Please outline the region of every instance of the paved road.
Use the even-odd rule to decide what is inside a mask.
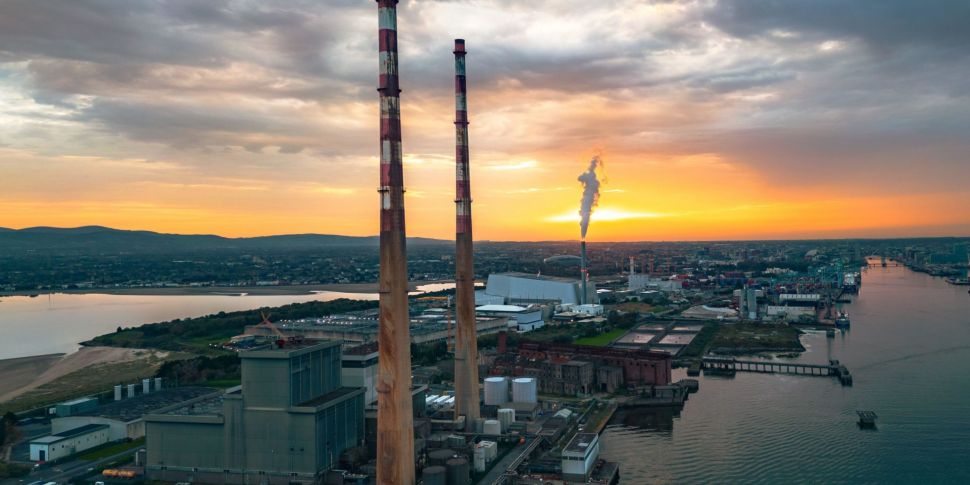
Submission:
[[[118,453],[99,460],[93,461],[76,460],[69,462],[58,464],[50,468],[45,468],[31,472],[28,476],[20,479],[8,479],[0,481],[0,485],[20,485],[37,482],[41,484],[52,482],[65,483],[76,477],[87,473],[90,469],[94,469],[125,457],[132,457],[140,447],[135,448]]]

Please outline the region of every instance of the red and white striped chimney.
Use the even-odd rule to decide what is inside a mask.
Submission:
[[[463,39],[456,39],[454,48],[455,64],[455,86],[456,172],[456,275],[457,327],[455,357],[456,416],[465,416],[465,430],[471,431],[480,416],[480,404],[477,363],[478,359],[475,311],[473,250],[470,185],[465,59],[465,44]]]
[[[381,485],[415,484],[415,476],[408,299],[403,175],[396,21],[396,0],[377,0],[379,17],[379,78],[380,108],[380,274],[379,279],[380,309],[378,381],[376,385],[378,396],[377,431],[377,483]]]

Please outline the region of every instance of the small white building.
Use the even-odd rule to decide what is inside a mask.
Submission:
[[[476,307],[476,315],[482,316],[499,317],[505,317],[509,319],[509,327],[519,332],[528,332],[542,327],[544,324],[542,307],[534,305],[529,306],[507,305],[490,304]]]
[[[30,460],[38,462],[47,462],[54,461],[71,456],[75,454],[111,442],[109,426],[104,424],[89,424],[80,427],[35,439],[30,441]]]
[[[586,483],[588,480],[599,454],[600,448],[598,435],[595,433],[577,433],[563,450],[562,455],[562,474],[564,481]]]

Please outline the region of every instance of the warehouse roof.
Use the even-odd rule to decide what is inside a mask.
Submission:
[[[109,426],[105,424],[90,424],[75,428],[58,433],[31,440],[31,444],[51,444],[100,430],[109,428]]]

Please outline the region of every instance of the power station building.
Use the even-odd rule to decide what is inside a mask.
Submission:
[[[476,305],[502,305],[524,303],[554,302],[564,305],[577,305],[582,304],[582,285],[580,280],[575,279],[537,275],[512,272],[514,273],[494,273],[489,275],[484,291],[479,291],[476,295]],[[595,285],[588,284],[586,303],[599,303]]]
[[[289,341],[281,347],[241,352],[242,384],[225,394],[164,412],[146,416],[146,477],[151,480],[229,484],[272,484],[319,483],[326,471],[334,467],[343,451],[361,445],[364,434],[364,389],[341,387],[341,348],[339,342]]]

